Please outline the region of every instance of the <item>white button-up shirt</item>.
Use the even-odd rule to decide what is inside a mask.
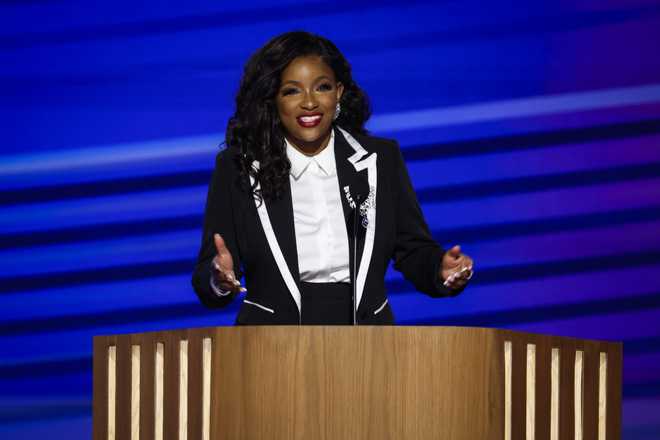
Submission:
[[[300,280],[307,282],[350,282],[348,237],[341,199],[341,195],[336,168],[334,145],[334,131],[331,131],[331,137],[326,148],[314,156],[308,156],[300,152],[286,140],[286,151],[291,164],[290,178],[294,221]]]
[[[300,280],[306,282],[350,282],[348,235],[342,205],[334,151],[334,130],[333,130],[327,147],[317,155],[307,156],[300,152],[285,139],[287,155],[291,163],[290,181]],[[211,288],[217,295],[224,296],[230,293],[216,286],[211,276],[210,282]]]

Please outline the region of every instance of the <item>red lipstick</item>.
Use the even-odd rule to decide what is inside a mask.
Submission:
[[[299,125],[306,128],[311,128],[317,126],[320,122],[322,118],[322,113],[314,113],[298,116],[296,119]]]

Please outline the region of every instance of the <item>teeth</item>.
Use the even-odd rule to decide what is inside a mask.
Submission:
[[[318,115],[314,116],[302,116],[301,115],[300,120],[306,123],[314,122],[321,119],[321,115]]]

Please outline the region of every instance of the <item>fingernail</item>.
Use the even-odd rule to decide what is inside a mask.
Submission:
[[[241,292],[246,292],[247,290],[246,288],[242,287],[238,290]]]

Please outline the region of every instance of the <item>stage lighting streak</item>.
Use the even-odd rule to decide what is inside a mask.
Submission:
[[[463,248],[476,260],[484,262],[481,267],[486,268],[521,264],[568,260],[574,258],[584,258],[599,257],[605,255],[622,254],[636,252],[652,251],[660,249],[660,221],[634,224],[635,223],[577,231],[571,231],[533,236],[498,240],[485,243],[477,242]],[[607,243],[606,248],[601,245]]]
[[[113,297],[113,304],[130,304],[137,309],[159,308],[179,304],[194,303],[196,299],[189,290],[190,276],[184,273],[178,276],[144,279],[125,282],[98,282],[91,291],[88,285],[46,289],[10,294],[0,295],[0,305],[11,318],[11,322],[51,319],[67,315],[74,309],[81,316],[114,311],[108,305],[106,298]],[[503,309],[517,307],[540,305],[555,301],[555,293],[559,292],[575,301],[580,301],[601,298],[615,298],[634,294],[635,290],[630,290],[627,279],[644,279],[646,288],[660,290],[660,279],[657,275],[660,265],[645,267],[614,269],[601,272],[572,274],[550,278],[514,282],[494,287],[490,285],[472,286],[469,295],[461,295],[451,299],[451,305],[430,299],[423,309],[430,308],[438,311],[439,315]],[[401,282],[401,274],[392,270],[386,279],[386,283]],[[408,297],[408,292],[412,292],[412,284],[405,291],[392,294],[389,298]],[[493,302],[494,289],[508,293]],[[424,295],[416,293],[411,296],[426,299]],[[158,292],[158,295],[147,295],[142,292]],[[34,303],[40,303],[40,308],[32,307]]]
[[[167,314],[155,315],[145,315],[140,321],[139,316],[130,314],[130,310],[126,310],[126,316],[135,319],[129,320],[108,316],[107,323],[101,322],[97,326],[90,322],[79,328],[70,329],[60,326],[56,330],[41,332],[32,332],[18,333],[14,335],[2,335],[3,342],[0,346],[0,359],[5,363],[17,363],[37,358],[46,359],[56,359],[62,357],[78,357],[85,353],[89,354],[91,350],[91,341],[94,335],[121,333],[134,333],[170,329],[233,325],[236,317],[237,308],[230,308],[219,310],[202,310],[191,307],[187,309],[180,309],[180,313],[176,315],[176,309],[171,309]]]
[[[417,315],[417,325],[459,326],[496,327],[528,332],[590,339],[621,340],[641,334],[647,335],[649,330],[642,327],[654,324],[660,317],[660,292],[644,297],[622,300],[595,301],[579,304],[566,302],[550,306],[511,310],[493,313],[477,313],[470,315],[458,315],[446,317],[438,317],[428,312],[425,317]],[[403,317],[399,321],[399,325],[414,325]],[[603,331],[598,327],[614,327],[618,331]],[[561,329],[559,333],[555,329]]]
[[[134,221],[172,217],[195,214],[201,217],[205,205],[207,186],[192,187],[172,189],[163,191],[141,192],[81,200],[80,199],[32,204],[24,206],[12,206],[0,208],[0,231],[4,234],[43,230],[117,222]]]
[[[655,135],[614,141],[603,141],[557,147],[547,147],[532,150],[508,152],[498,152],[476,156],[454,157],[408,162],[407,167],[415,189],[419,191],[425,188],[450,184],[481,183],[506,179],[547,175],[580,171],[589,172],[601,169],[616,168],[637,164],[660,163],[660,135]]]
[[[16,294],[8,294],[0,295],[0,307],[14,320],[46,319],[74,311],[81,315],[111,310],[106,298],[113,297],[112,306],[117,305],[120,309],[122,304],[131,304],[131,307],[141,308],[146,307],[156,307],[195,302],[196,298],[190,291],[190,275],[186,274],[139,279],[121,282],[100,282],[95,284],[93,290],[86,286],[72,286],[40,289]],[[143,292],[158,292],[157,296]],[[34,303],[39,303],[41,307],[33,307]]]
[[[442,200],[458,200],[472,198],[492,197],[505,194],[539,192],[564,188],[574,188],[625,181],[638,181],[653,178],[660,176],[660,162],[646,164],[628,165],[615,168],[611,168],[530,176],[490,181],[425,188],[417,191],[417,198],[422,204]]]
[[[597,273],[610,270],[633,267],[653,266],[660,263],[660,252],[654,251],[647,251],[623,254],[605,255],[595,257],[575,259],[571,258],[561,261],[548,261],[540,263],[533,263],[485,268],[480,269],[478,277],[474,277],[471,282],[471,286],[500,285],[513,282],[538,279],[546,279],[580,273]],[[385,285],[389,293],[398,293],[411,290],[410,284],[402,280],[392,280]],[[7,282],[15,283],[15,280],[8,280]]]
[[[602,314],[595,313],[591,316],[587,315],[581,317],[573,316],[557,316],[549,313],[546,320],[520,322],[520,323],[505,325],[509,329],[535,333],[591,339],[597,339],[619,341],[630,338],[660,337],[660,333],[656,331],[657,323],[660,318],[660,307],[650,307],[646,310],[628,312],[623,309]],[[570,306],[571,302],[567,302],[566,307]],[[622,302],[622,306],[627,305]]]
[[[445,127],[432,127],[408,131],[376,131],[379,136],[397,139],[405,153],[422,145],[442,144],[452,146],[457,146],[459,150],[467,150],[470,155],[477,145],[483,144],[482,152],[488,152],[490,144],[494,141],[498,144],[500,139],[520,149],[526,146],[530,148],[546,145],[559,138],[589,137],[593,141],[614,136],[618,138],[635,136],[635,131],[646,133],[658,130],[648,126],[650,121],[656,121],[660,112],[660,103],[649,103],[618,108],[614,111],[607,109],[572,112],[548,115],[543,115],[497,121],[478,122],[453,126],[449,130]],[[615,133],[610,133],[614,129]]]
[[[660,205],[635,209],[608,211],[597,213],[544,218],[536,220],[505,223],[498,223],[490,225],[435,229],[431,231],[434,238],[439,242],[443,242],[448,246],[452,243],[461,243],[465,245],[473,243],[484,243],[504,239],[508,239],[517,237],[545,235],[555,233],[584,230],[636,223],[643,223],[660,220]],[[10,239],[6,240],[11,243]]]
[[[482,220],[487,215],[511,213],[510,219],[494,218],[489,222],[513,221],[529,219],[527,211],[542,211],[548,216],[559,216],[585,212],[574,210],[591,205],[596,208],[599,200],[603,206],[615,206],[623,208],[634,208],[644,204],[643,200],[660,200],[660,180],[642,180],[637,182],[594,185],[584,188],[552,190],[553,177],[546,176],[548,189],[527,194],[513,195],[488,195],[495,182],[489,182],[483,186],[475,186],[473,190],[483,193],[480,198],[464,201],[457,197],[444,203],[425,201],[426,194],[423,188],[419,193],[423,207],[431,224],[437,218],[442,218],[442,224],[447,227],[466,226],[473,224],[470,218],[470,211],[477,212]],[[24,206],[12,206],[0,209],[0,230],[4,234],[56,229],[163,218],[170,218],[182,215],[201,215],[206,195],[206,187],[193,187],[173,190],[104,197],[90,200],[60,201]],[[606,169],[605,173],[595,170],[584,176],[592,175],[600,179],[618,179],[620,174]],[[458,186],[452,191],[449,187],[433,189],[434,194],[443,191],[448,195],[457,195],[469,188]],[[449,215],[441,214],[444,207],[454,212]],[[525,191],[525,180],[520,180],[520,190]],[[459,210],[468,213],[459,217],[453,214]],[[571,177],[579,183],[580,175],[576,174]],[[637,191],[640,184],[647,189],[643,192]],[[465,206],[473,206],[472,210],[465,210]],[[533,181],[538,182],[539,177],[532,177]],[[641,165],[645,170],[649,165]],[[512,191],[517,187],[510,185]]]
[[[189,257],[192,263],[199,240],[199,230],[177,232],[113,240],[103,240],[78,244],[56,245],[4,251],[0,252],[0,266],[4,272],[14,277],[31,276],[44,276],[48,274],[58,274],[149,263],[170,262]],[[508,239],[485,243],[473,242],[469,250],[474,259],[486,262],[480,266],[486,268],[520,264],[537,263],[573,258],[597,257],[621,253],[660,249],[660,237],[657,233],[660,228],[660,221],[637,224],[620,225],[613,227]],[[609,244],[606,253],[597,245],[605,241]],[[631,240],[633,233],[636,238]]]
[[[642,180],[635,182],[623,182],[603,184],[576,188],[553,189],[525,194],[510,194],[464,200],[457,199],[444,202],[422,203],[422,208],[429,224],[450,228],[454,228],[521,221],[540,220],[547,218],[608,212],[613,207],[620,209],[636,209],[656,205],[660,197],[660,178]]]
[[[640,86],[606,89],[551,95],[534,96],[523,98],[464,105],[445,108],[400,112],[384,115],[375,115],[368,124],[369,129],[375,131],[399,131],[421,129],[432,127],[443,127],[480,122],[581,111],[585,111],[660,102],[660,84],[648,84]]]
[[[110,268],[114,266],[164,262],[185,258],[189,258],[192,266],[198,249],[201,233],[197,230],[186,231],[115,240],[102,240],[80,244],[57,245],[5,251],[0,252],[0,264],[3,274],[11,274],[15,276],[56,273],[104,268]]]
[[[394,297],[399,323],[406,325],[414,308],[424,307],[431,316],[422,320],[421,324],[477,326],[493,326],[509,328],[517,328],[522,325],[537,325],[559,320],[572,320],[578,323],[596,319],[616,325],[634,316],[635,325],[619,331],[601,334],[600,338],[624,339],[648,337],[648,330],[644,326],[651,325],[660,317],[660,292],[615,299],[595,299],[582,302],[559,303],[491,311],[471,311],[440,316],[431,311],[439,307],[429,307],[429,302],[414,294]],[[176,327],[195,326],[232,324],[236,310],[227,309],[213,313],[208,312],[198,313],[190,307],[170,308],[164,310],[156,309],[143,316],[127,311],[127,319],[122,320],[110,313],[85,316],[82,322],[74,322],[68,327],[57,326],[57,320],[26,322],[21,332],[15,330],[8,334],[8,326],[2,329],[3,337],[9,345],[2,348],[4,365],[28,362],[51,362],[56,359],[81,356],[80,352],[86,347],[93,331],[106,332],[135,332],[153,330],[153,324],[159,322],[175,323]],[[34,338],[35,333],[39,335],[39,340],[44,342],[57,335],[67,340],[67,348],[47,347],[38,351],[25,350],[20,344]],[[94,324],[93,319],[98,319],[98,325]],[[655,335],[660,338],[660,333]]]
[[[0,166],[0,184],[5,188],[31,187],[44,178],[36,178],[45,175],[50,184],[91,181],[98,177],[100,172],[107,173],[107,179],[139,175],[149,175],[165,173],[171,171],[211,169],[216,148],[224,138],[224,132],[205,135],[94,147],[15,155],[5,155]],[[375,132],[397,132],[415,129],[423,129],[556,114],[564,112],[595,110],[660,102],[660,84],[649,84],[641,86],[529,97],[443,108],[375,115],[369,123],[369,128]],[[153,167],[154,160],[159,162],[159,167]]]
[[[138,167],[143,169],[149,166],[153,167],[154,160],[163,161],[169,160],[173,169],[180,170],[191,164],[196,168],[200,166],[208,168],[219,143],[224,140],[224,133],[216,133],[207,135],[165,139],[136,143],[131,143],[67,150],[60,150],[33,154],[7,155],[3,156],[0,166],[0,182],[5,183],[11,179],[28,179],[34,172],[53,172],[65,170],[69,172],[79,173],[86,168],[97,172],[102,169]],[[159,165],[158,174],[162,173],[163,169]]]
[[[660,269],[660,264],[648,265],[649,266],[613,268],[596,272],[587,272],[559,275],[552,277],[508,282],[495,286],[486,284],[471,286],[469,295],[461,295],[439,301],[416,292],[411,284],[403,291],[394,294],[390,293],[390,299],[395,300],[393,307],[396,313],[400,308],[414,310],[433,310],[436,316],[441,317],[472,313],[493,313],[518,308],[541,307],[558,303],[558,294],[563,298],[569,298],[572,303],[600,300],[613,300],[637,296],[652,291],[660,292],[660,280],[656,275]],[[652,278],[642,286],[630,287],[628,279],[647,279]],[[388,280],[388,284],[393,283],[395,278]],[[60,315],[66,311],[59,310]]]
[[[0,333],[15,334],[27,331],[34,332],[66,330],[78,326],[93,326],[104,322],[98,316],[108,316],[116,319],[137,322],[168,317],[168,309],[185,316],[189,313],[233,315],[240,305],[236,301],[229,308],[211,311],[196,306],[196,300],[187,289],[190,277],[183,275],[179,277],[135,281],[131,283],[98,283],[91,292],[88,286],[44,290],[39,293],[29,292],[21,294],[0,296],[0,303],[13,318],[0,325]],[[649,279],[644,288],[660,290],[660,279],[654,276],[660,269],[659,265],[645,267],[614,269],[593,273],[583,273],[501,284],[496,287],[491,285],[473,286],[469,294],[438,302],[419,293],[413,293],[411,286],[403,292],[393,294],[395,314],[403,307],[410,307],[416,310],[435,310],[438,317],[469,313],[505,311],[512,308],[541,307],[556,303],[556,293],[560,292],[573,302],[615,299],[639,295],[639,291],[631,290],[626,279]],[[119,306],[115,309],[108,307],[106,299],[111,295],[115,304],[131,304],[132,311]],[[168,300],[160,300],[161,294],[168,295],[168,289],[179,291]],[[31,306],[35,301],[42,305],[40,312],[36,314]],[[75,317],[70,315],[73,304],[78,304]],[[140,292],[159,292],[159,295],[147,295]],[[495,292],[507,292],[501,296]],[[497,295],[497,301],[493,301],[493,295]],[[396,280],[391,277],[388,282]]]

